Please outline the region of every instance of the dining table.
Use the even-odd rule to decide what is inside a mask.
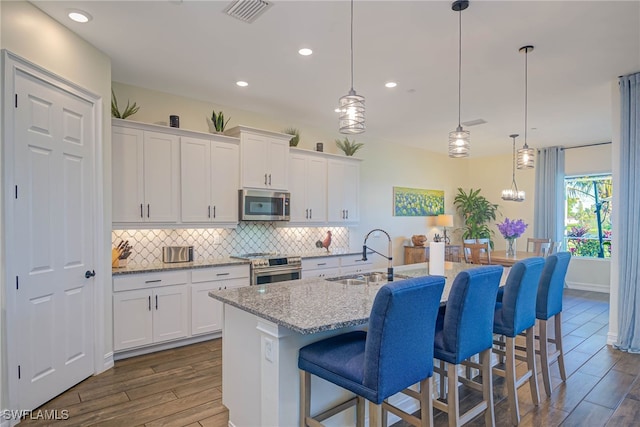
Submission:
[[[506,254],[506,250],[495,250],[491,252],[491,264],[496,264],[501,265],[505,267],[509,267],[513,266],[516,262],[524,260],[530,258],[539,257],[541,256],[534,252],[518,251],[515,254],[515,256]]]

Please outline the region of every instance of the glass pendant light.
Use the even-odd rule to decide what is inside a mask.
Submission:
[[[348,94],[339,99],[339,132],[343,134],[358,134],[365,131],[365,100],[363,96],[357,95],[353,87],[353,0],[351,0],[351,88]]]
[[[469,6],[469,0],[455,0],[452,5],[452,10],[458,12],[459,16],[459,34],[458,77],[458,125],[455,131],[449,133],[449,138],[448,149],[449,157],[455,158],[468,157],[470,149],[470,132],[463,129],[461,125],[460,115],[461,107],[461,32],[461,12]]]
[[[501,198],[506,201],[513,201],[520,202],[525,200],[525,192],[521,190],[518,190],[517,184],[515,178],[516,163],[516,159],[515,138],[519,136],[518,134],[513,134],[509,136],[513,139],[512,160],[512,178],[511,187],[503,190],[502,193]]]
[[[525,53],[525,105],[524,110],[525,114],[524,125],[524,144],[522,148],[517,151],[517,169],[529,169],[534,168],[535,154],[535,150],[527,145],[527,139],[528,121],[527,122],[528,111],[528,53],[533,51],[534,47],[530,45],[520,47],[519,51]]]

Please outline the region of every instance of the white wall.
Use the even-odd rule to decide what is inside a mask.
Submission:
[[[105,247],[105,258],[98,263],[103,267],[96,267],[96,272],[100,275],[110,298],[105,298],[105,354],[112,351],[111,320],[111,270],[110,266],[111,190],[110,97],[111,71],[110,58],[30,4],[22,1],[0,1],[1,21],[0,48],[9,50],[15,54],[68,80],[73,82],[102,97],[103,120],[109,125],[102,127],[104,182],[104,222],[103,227]],[[2,365],[2,398],[0,402],[1,408],[7,408],[7,367]],[[5,301],[2,295],[2,324],[0,334],[5,337],[4,323]],[[6,343],[3,342],[0,354],[4,364],[6,360]],[[3,294],[6,286],[3,275],[1,286]],[[2,271],[4,271],[4,256],[2,256]],[[5,172],[0,170],[0,177]],[[4,241],[1,234],[0,240]]]

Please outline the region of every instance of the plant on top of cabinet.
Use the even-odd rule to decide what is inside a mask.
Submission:
[[[290,127],[283,130],[283,133],[287,134],[292,135],[292,137],[289,142],[289,146],[293,147],[297,147],[298,143],[299,143],[300,135],[299,130],[296,128]]]
[[[351,141],[345,136],[344,140],[338,139],[335,140],[337,147],[341,150],[348,156],[353,156],[358,150],[364,146],[364,143],[356,143],[355,140]]]
[[[213,127],[214,131],[219,133],[223,132],[227,125],[230,119],[229,117],[225,122],[224,116],[224,114],[221,110],[217,115],[215,111],[215,110],[213,110],[211,120]]]
[[[127,104],[122,114],[119,110],[116,97],[114,92],[112,88],[111,110],[112,117],[123,119],[127,119],[126,118],[137,113],[140,107],[136,105],[135,101],[131,106],[128,99]]]

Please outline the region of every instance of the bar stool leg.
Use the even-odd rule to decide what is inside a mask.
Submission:
[[[460,412],[459,401],[458,378],[457,370],[459,365],[448,363],[447,368],[448,387],[447,394],[448,416],[448,423],[450,427],[455,427],[460,425]]]
[[[421,427],[431,427],[433,422],[433,403],[432,399],[433,393],[433,387],[432,378],[428,377],[420,382],[420,408]],[[386,420],[385,418],[383,426],[386,427]]]
[[[548,342],[548,322],[545,320],[538,320],[539,324],[539,343],[540,349],[541,367],[543,379],[544,386],[546,395],[550,397],[552,392],[550,377],[550,368]]]
[[[369,402],[369,427],[382,427],[382,405],[378,405],[370,401]]]
[[[480,359],[481,367],[483,400],[487,403],[487,408],[484,415],[485,423],[485,427],[494,427],[495,424],[493,396],[492,371],[491,362],[492,352],[490,348],[480,353]]]
[[[518,400],[516,382],[515,353],[515,338],[510,337],[506,337],[505,347],[506,353],[505,378],[507,386],[509,407],[510,409],[510,417],[513,425],[518,425],[520,420],[518,404]]]
[[[526,347],[526,356],[528,369],[530,373],[529,383],[531,392],[532,399],[535,406],[539,406],[539,396],[537,378],[537,371],[535,361],[535,346],[534,327],[532,326],[525,331]]]
[[[307,427],[307,418],[310,417],[310,403],[311,393],[310,380],[311,380],[309,372],[300,369],[300,391],[301,395],[300,406],[300,427]]]
[[[558,352],[558,356],[557,358],[560,374],[563,381],[566,381],[566,374],[564,360],[564,355],[562,341],[562,330],[561,326],[562,322],[561,317],[561,312],[554,316],[555,340],[555,345]]]

